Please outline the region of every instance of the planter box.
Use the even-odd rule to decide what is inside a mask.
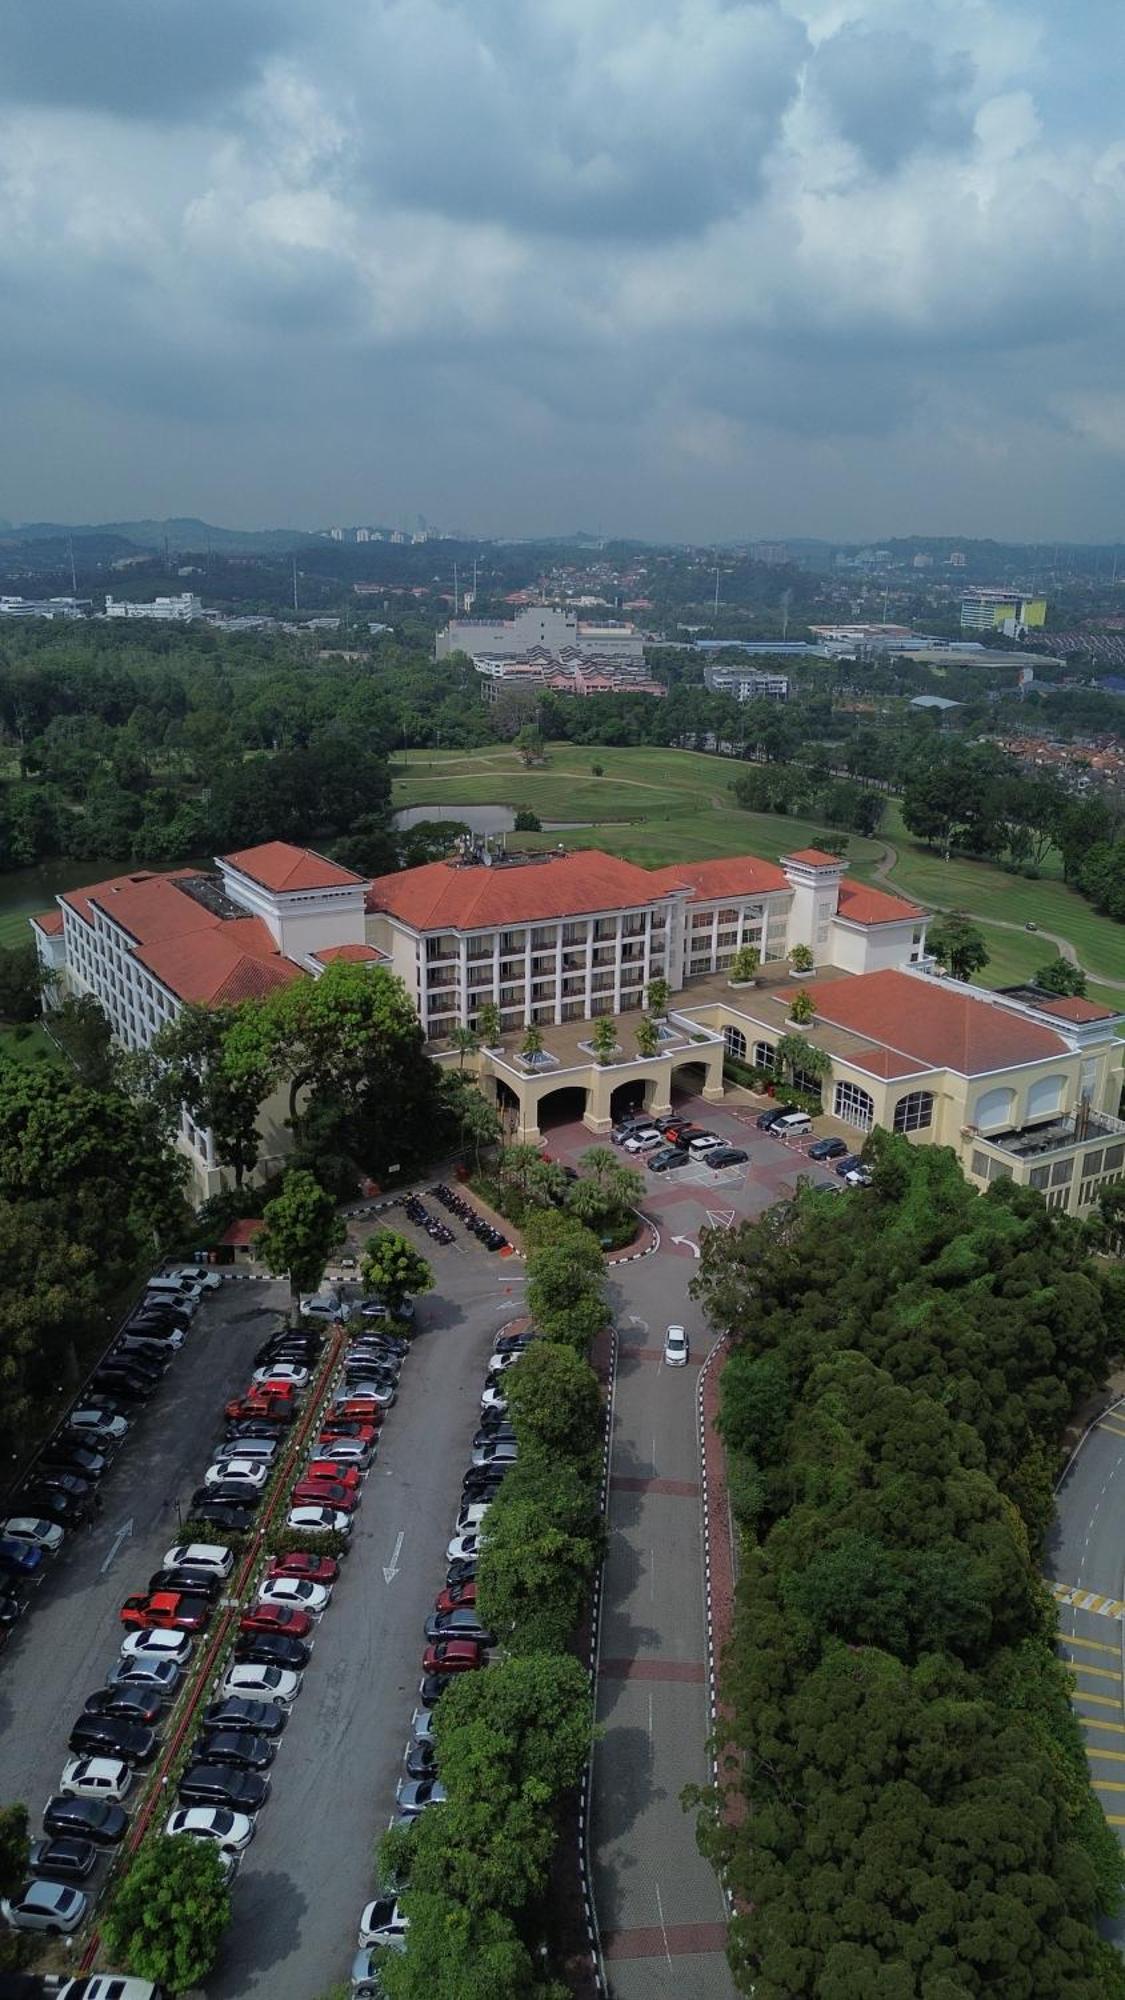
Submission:
[[[790,967],[788,975],[791,979],[804,980],[814,977],[816,968],[812,967],[802,970]]]
[[[728,984],[732,989],[737,990],[756,987],[757,983],[756,977],[743,980],[729,980]]]

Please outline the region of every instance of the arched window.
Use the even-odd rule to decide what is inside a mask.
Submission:
[[[836,1082],[834,1100],[834,1115],[843,1122],[867,1131],[871,1129],[874,1113],[874,1104],[871,1095],[856,1084],[846,1080]]]
[[[1007,1087],[997,1087],[982,1094],[975,1104],[971,1120],[982,1132],[1009,1127],[1012,1123],[1015,1100],[1015,1091]]]
[[[933,1117],[934,1098],[932,1093],[925,1091],[916,1091],[907,1094],[897,1101],[893,1115],[893,1130],[897,1133],[905,1133],[931,1127]]]
[[[747,1050],[746,1036],[738,1028],[728,1025],[724,1030],[724,1042],[727,1053],[734,1058],[741,1060],[745,1058]]]
[[[774,1068],[775,1058],[774,1045],[763,1041],[755,1043],[754,1054],[754,1066],[760,1070],[770,1071]]]
[[[1057,1115],[1063,1110],[1065,1086],[1065,1077],[1058,1075],[1039,1078],[1029,1087],[1026,1113],[1028,1120]]]

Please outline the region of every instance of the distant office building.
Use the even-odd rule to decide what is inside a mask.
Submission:
[[[914,570],[919,571],[926,570],[932,567],[933,558],[929,553],[920,552],[915,554],[912,560],[912,566]]]
[[[454,617],[437,635],[434,652],[439,659],[461,650],[475,659],[479,657],[525,659],[532,649],[540,648],[557,655],[570,647],[584,655],[627,660],[643,665],[645,637],[630,623],[581,621],[574,611],[544,604],[534,604],[521,607],[510,621]]]
[[[988,588],[968,591],[961,601],[960,622],[962,631],[982,631],[997,630],[1015,638],[1026,630],[1044,627],[1048,605],[1044,598],[1027,596],[1019,592]]]
[[[53,597],[46,600],[30,600],[20,597],[0,594],[0,617],[62,619],[77,619],[87,614],[91,608],[91,600],[65,596]]]
[[[923,642],[908,626],[883,621],[879,622],[858,622],[810,626],[811,631],[828,653],[834,656],[845,651],[855,654],[890,651],[895,652],[910,650],[914,646]]]
[[[966,557],[964,552],[960,551],[952,551],[948,558],[948,564],[951,568],[964,569],[966,566]]]
[[[777,542],[760,542],[752,545],[749,552],[752,559],[769,566],[786,566],[793,560],[790,549],[786,544]]]
[[[203,606],[200,598],[190,591],[174,596],[157,596],[153,601],[135,602],[114,599],[109,593],[105,599],[105,616],[110,619],[147,620],[161,622],[187,622],[203,617]]]
[[[761,699],[787,701],[789,693],[789,678],[786,674],[734,663],[722,663],[708,659],[704,664],[704,683],[711,692],[731,695],[740,702]]]

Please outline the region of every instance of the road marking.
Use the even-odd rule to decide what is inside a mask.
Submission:
[[[1125,1751],[1113,1751],[1097,1745],[1091,1746],[1087,1745],[1087,1755],[1091,1758],[1101,1758],[1111,1761],[1125,1762]]]
[[[1122,1678],[1121,1672],[1107,1669],[1082,1662],[1070,1660],[1065,1662],[1072,1673],[1103,1678],[1107,1678],[1120,1684]]]
[[[404,1540],[404,1531],[399,1531],[393,1549],[390,1564],[382,1566],[385,1583],[389,1585],[394,1579],[398,1572],[400,1555]]]
[[[1120,1707],[1120,1697],[1102,1696],[1086,1690],[1075,1688],[1074,1693],[1075,1699],[1089,1702],[1101,1706],[1106,1706],[1116,1709]],[[1081,1710],[1079,1716],[1081,1720]]]
[[[1096,1427],[1104,1430],[1119,1437],[1125,1438],[1125,1429],[1100,1419]]]
[[[1116,1733],[1125,1734],[1125,1724],[1106,1721],[1093,1717],[1084,1716],[1079,1713],[1076,1718],[1087,1728]]]
[[[650,1691],[648,1699],[648,1734],[651,1742],[653,1734],[653,1697]]]
[[[1084,1590],[1080,1587],[1051,1580],[1048,1587],[1058,1604],[1088,1611],[1110,1618],[1120,1620],[1125,1612],[1125,1602],[1096,1592]]]
[[[659,1885],[655,1884],[656,1896],[661,1931],[663,1938],[665,1956],[670,1969],[672,1962]]]
[[[707,1210],[706,1215],[708,1226],[713,1228],[732,1229],[736,1220],[737,1210],[723,1210],[717,1211]]]
[[[1065,1646],[1080,1646],[1088,1649],[1107,1652],[1117,1658],[1119,1648],[1097,1641],[1075,1634],[1060,1634],[1060,1643]]]
[[[111,1548],[101,1566],[100,1574],[104,1575],[108,1570],[116,1558],[125,1540],[131,1538],[134,1528],[134,1521],[131,1517],[116,1532]]]
[[[1091,1776],[1091,1784],[1096,1791],[1125,1792],[1125,1781],[1115,1781],[1103,1780],[1095,1776]]]
[[[1106,1814],[1105,1817],[1108,1824],[1112,1826],[1125,1827],[1125,1816]]]
[[[685,1236],[673,1235],[670,1240],[675,1244],[683,1245],[688,1248],[695,1259],[700,1259],[701,1255],[700,1247],[695,1240]]]
[[[655,1593],[655,1550],[650,1548],[650,1601],[654,1601]],[[650,1718],[651,1716],[651,1696],[650,1698]]]

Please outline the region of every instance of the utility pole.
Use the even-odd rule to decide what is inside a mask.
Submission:
[[[77,598],[76,572],[73,543],[73,538],[71,535],[68,539],[69,556],[72,586],[72,597]]]
[[[292,558],[292,583],[293,605],[294,614],[299,610],[297,567],[296,558],[295,553]]]
[[[715,567],[714,613],[717,618],[719,608],[720,572],[719,566]]]
[[[455,559],[453,567],[454,577],[454,616],[455,620],[459,614],[459,596],[458,573],[458,566]]]

